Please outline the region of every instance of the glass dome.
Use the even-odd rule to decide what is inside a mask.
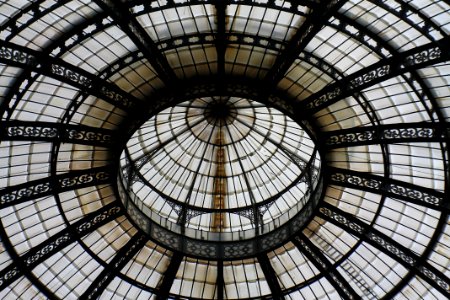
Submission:
[[[0,1],[0,299],[450,299],[450,164],[450,2],[446,0],[297,0],[167,0],[32,0]]]

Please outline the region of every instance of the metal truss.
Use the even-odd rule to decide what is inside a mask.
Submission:
[[[327,86],[318,92],[302,101],[299,105],[299,111],[304,110],[307,114],[316,112],[342,99],[355,93],[359,92],[368,87],[378,83],[403,74],[409,71],[439,63],[450,58],[449,46],[450,38],[440,39],[438,47],[435,42],[423,45],[413,49],[394,55],[390,58],[383,60],[350,75],[343,79]]]
[[[156,300],[164,300],[168,299],[170,292],[171,286],[172,286],[176,276],[178,270],[184,257],[181,253],[177,252],[174,252],[168,267],[164,273],[164,276],[160,282],[159,286],[157,290],[157,295]]]
[[[16,258],[15,261],[0,272],[0,290],[2,290],[10,284],[26,273],[30,271],[50,257],[76,241],[78,238],[82,237],[122,215],[123,215],[123,208],[114,203],[111,203],[92,213],[88,214],[82,219],[70,225],[48,239],[44,242],[34,247],[23,255]]]
[[[324,132],[321,134],[322,142],[327,149],[366,145],[379,144],[410,143],[415,142],[449,142],[448,137],[450,134],[450,124],[419,122],[421,123],[394,124],[373,126],[356,127],[348,129],[344,129],[333,131]]]
[[[300,233],[294,237],[292,241],[296,246],[314,265],[321,273],[325,274],[325,276],[335,288],[336,290],[343,299],[361,299],[361,298],[348,283],[343,277],[337,269],[332,265],[319,248],[312,243],[303,233]]]
[[[106,0],[95,0],[94,2],[107,12],[117,23],[128,36],[136,45],[155,69],[161,79],[167,84],[173,83],[177,78],[173,70],[164,56],[150,37],[146,31],[129,11],[129,8],[120,1]]]
[[[332,184],[345,187],[358,189],[377,194],[381,194],[390,197],[430,208],[448,213],[450,210],[450,203],[444,193],[428,188],[419,186],[414,184],[408,183],[393,179],[379,176],[368,173],[330,167],[329,167],[327,172],[329,176],[329,183]]]
[[[10,121],[9,121],[0,122],[0,141],[34,141],[55,142],[70,143],[88,145],[100,146],[104,147],[113,145],[119,142],[120,134],[108,129],[92,127],[83,125],[76,125],[59,123],[45,122]]]
[[[418,275],[434,287],[445,296],[450,297],[450,280],[447,276],[427,262],[425,257],[421,257],[410,250],[366,223],[358,219],[354,216],[343,211],[327,203],[323,203],[319,211],[318,216],[338,226],[383,252],[409,269],[413,273]]]
[[[14,186],[10,186],[0,190],[0,209],[53,194],[76,189],[102,184],[111,183],[111,181],[114,177],[115,172],[109,165],[104,167],[99,167],[86,170],[72,171],[58,175],[54,178],[49,177],[28,182]]]
[[[142,106],[142,101],[127,93],[114,84],[100,78],[80,68],[58,59],[48,56],[43,58],[41,53],[37,51],[11,43],[0,41],[0,62],[23,68],[30,68],[34,71],[58,80],[78,88],[85,92],[98,97],[128,112],[134,110],[139,111]]]
[[[313,7],[312,14],[308,15],[306,20],[291,39],[285,49],[277,58],[274,64],[267,74],[265,79],[275,85],[279,82],[288,69],[294,62],[298,58],[300,53],[304,50],[307,45],[323,27],[331,16],[347,1],[345,0],[334,0],[330,1],[317,1]]]
[[[134,256],[135,254],[139,252],[148,240],[146,236],[140,231],[139,231],[119,250],[111,261],[103,270],[86,290],[80,298],[81,299],[97,299],[111,282],[117,275]]]

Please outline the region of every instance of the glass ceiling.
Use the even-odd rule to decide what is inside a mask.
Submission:
[[[122,0],[2,0],[0,6],[0,299],[450,299],[450,146],[450,2],[446,0],[260,0]]]

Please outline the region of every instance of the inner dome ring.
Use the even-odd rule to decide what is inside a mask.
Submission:
[[[149,233],[156,227],[182,238],[209,243],[232,243],[253,242],[270,234],[279,234],[279,227],[292,232],[290,226],[301,227],[317,203],[322,191],[321,160],[315,144],[303,127],[281,111],[245,97],[225,96],[195,97],[167,108],[152,117],[133,133],[121,158],[121,168],[119,176],[119,191],[125,204],[132,208],[131,216],[140,215],[136,223],[146,220],[140,227]],[[289,237],[282,233],[278,239],[284,240]]]

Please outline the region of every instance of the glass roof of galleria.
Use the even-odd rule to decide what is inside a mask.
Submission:
[[[450,146],[450,2],[446,0],[295,0],[122,0],[9,0],[0,2],[0,299],[446,299],[450,297]]]

